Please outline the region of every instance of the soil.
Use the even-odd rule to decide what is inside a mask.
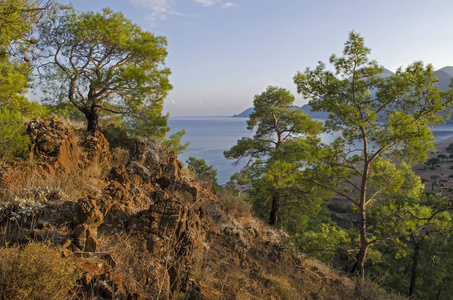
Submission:
[[[453,176],[453,159],[449,159],[444,161],[441,160],[437,166],[433,168],[423,163],[416,165],[413,169],[415,173],[423,179],[426,180],[425,185],[425,191],[437,193],[441,192],[443,196],[449,197],[453,196],[453,178],[448,176]],[[448,146],[453,143],[453,137],[443,139],[439,140],[434,143],[436,150],[428,153],[429,158],[437,158],[441,154],[448,156],[453,153],[446,150]],[[436,176],[436,175],[440,177],[432,180],[432,176]]]

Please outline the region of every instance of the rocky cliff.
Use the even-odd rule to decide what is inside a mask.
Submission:
[[[30,159],[14,159],[0,164],[0,242],[2,247],[44,242],[60,249],[62,254],[75,268],[76,283],[67,297],[73,299],[334,299],[349,297],[355,293],[353,281],[320,264],[306,259],[283,242],[284,234],[255,219],[250,211],[226,207],[213,192],[209,184],[198,182],[183,168],[175,153],[168,152],[159,142],[127,138],[119,129],[111,128],[105,133],[88,134],[61,121],[38,121],[29,124],[27,131],[31,139]]]

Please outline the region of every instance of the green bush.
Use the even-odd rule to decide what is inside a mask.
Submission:
[[[104,129],[103,133],[105,137],[109,142],[114,141],[125,141],[128,139],[128,135],[127,130],[121,127],[114,124],[110,124]]]
[[[16,246],[4,248],[0,248],[0,299],[68,299],[68,294],[76,283],[75,268],[68,260],[62,257],[61,252],[47,244],[35,243],[30,243],[24,247]]]
[[[25,133],[25,120],[19,112],[11,112],[6,109],[0,109],[0,124],[3,126],[0,126],[0,157],[19,156],[26,156],[29,152],[29,147],[30,141],[29,137]]]
[[[253,209],[249,197],[244,193],[236,193],[230,190],[224,189],[220,194],[220,198],[222,202],[229,211],[236,215],[241,216],[250,215]]]
[[[184,131],[186,130],[182,129],[171,135],[163,141],[164,146],[170,151],[176,152],[177,154],[181,154],[187,149],[190,144],[190,142],[184,143],[186,144],[181,144],[181,141],[186,132]]]
[[[214,188],[218,190],[220,189],[220,187],[217,182],[217,170],[212,166],[211,165],[207,165],[206,161],[203,159],[198,159],[194,157],[190,157],[188,158],[190,159],[186,160],[187,166],[189,170],[197,179],[202,181],[211,182]]]
[[[340,213],[346,213],[351,212],[351,205],[349,204],[338,203],[334,203],[330,202],[327,207],[332,211]]]

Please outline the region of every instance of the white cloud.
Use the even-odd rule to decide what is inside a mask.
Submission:
[[[151,25],[156,26],[156,20],[165,20],[170,15],[175,15],[179,16],[184,15],[176,11],[175,8],[174,0],[130,0],[130,2],[146,9],[151,10],[151,13],[147,15],[147,19],[151,21]]]
[[[148,10],[151,11],[147,14],[146,19],[149,20],[152,26],[157,26],[157,20],[166,20],[170,16],[189,16],[176,11],[176,0],[128,0],[133,4]],[[207,7],[219,4],[222,9],[230,8],[236,6],[236,4],[232,2],[224,2],[224,0],[191,0],[194,2],[204,7]]]
[[[196,3],[201,5],[205,7],[216,5],[216,4],[221,3],[221,8],[229,8],[235,6],[236,6],[236,4],[232,2],[224,2],[221,0],[192,0]]]
[[[219,2],[219,0],[194,0],[194,2],[202,5],[203,6],[211,6]]]
[[[223,3],[221,7],[224,8],[230,8],[236,6],[236,4],[232,2],[225,2],[227,3]]]

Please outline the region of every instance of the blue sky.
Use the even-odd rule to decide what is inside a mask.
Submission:
[[[106,6],[120,12],[147,31],[167,37],[169,53],[165,64],[173,71],[170,78],[173,88],[166,100],[164,110],[172,116],[219,116],[232,115],[252,106],[254,95],[261,93],[270,85],[288,88],[296,97],[296,105],[307,103],[297,93],[292,79],[296,72],[315,67],[318,61],[327,62],[331,54],[341,55],[350,30],[358,31],[365,39],[365,43],[371,50],[371,58],[392,71],[418,60],[432,64],[437,69],[447,66],[453,66],[453,1],[448,0],[252,0],[65,0],[60,3],[72,3],[77,10],[98,11]]]

